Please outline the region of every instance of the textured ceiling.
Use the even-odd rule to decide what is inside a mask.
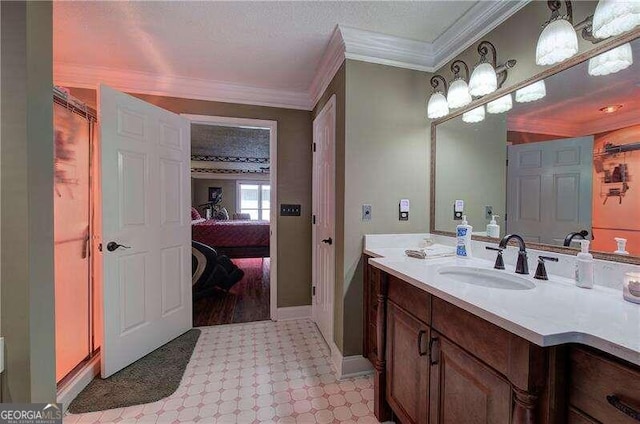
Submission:
[[[337,24],[431,43],[468,10],[476,1],[349,2],[345,1],[293,2],[149,2],[93,2],[85,1],[71,2],[55,1],[54,6],[54,58],[55,62],[147,72],[156,74],[195,78],[267,88],[295,91],[308,89],[333,30]]]
[[[262,158],[268,160],[270,156],[269,149],[270,133],[268,129],[263,129],[231,127],[209,125],[191,124],[191,134],[192,156],[216,156],[242,158]]]

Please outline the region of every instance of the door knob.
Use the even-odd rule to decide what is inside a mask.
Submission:
[[[331,237],[329,237],[329,238],[321,240],[323,244],[324,243],[330,245],[332,245],[333,241]]]
[[[112,252],[116,250],[121,247],[125,249],[129,249],[131,247],[123,245],[122,245],[112,241],[108,243],[106,247],[109,252]]]

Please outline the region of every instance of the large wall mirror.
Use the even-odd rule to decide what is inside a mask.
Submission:
[[[432,168],[432,232],[452,235],[460,221],[454,218],[454,205],[457,200],[464,200],[464,211],[477,239],[485,239],[491,213],[499,216],[500,234],[518,233],[537,248],[562,251],[566,248],[577,249],[582,235],[592,241],[592,251],[605,253],[607,258],[640,263],[640,39],[636,38],[622,48],[631,48],[634,63],[626,69],[606,75],[598,75],[586,55],[552,71],[548,71],[511,91],[512,106],[510,110],[499,102],[485,104],[498,98],[497,93],[485,102],[475,102],[464,110],[434,122],[432,128],[432,147],[436,156]],[[521,89],[537,81],[546,91],[523,101]],[[614,254],[618,247],[616,239],[625,239],[628,255]],[[622,42],[609,42],[607,49],[600,47],[592,56],[619,46]],[[484,117],[480,116],[476,107],[483,104]]]

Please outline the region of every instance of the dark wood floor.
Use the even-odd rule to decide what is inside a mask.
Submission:
[[[245,272],[244,278],[234,285],[228,293],[220,291],[215,293],[211,296],[194,302],[193,309],[193,326],[205,326],[266,320],[270,319],[270,297],[269,278],[270,262],[269,258],[250,258],[248,259],[233,259],[233,262]]]

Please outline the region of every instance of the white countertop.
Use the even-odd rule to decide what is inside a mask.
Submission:
[[[534,280],[531,274],[527,278],[535,284],[535,288],[528,290],[508,290],[455,282],[436,273],[440,267],[454,265],[493,268],[493,262],[480,259],[461,259],[453,257],[423,260],[406,257],[404,248],[371,246],[365,248],[364,253],[375,257],[369,260],[370,264],[413,285],[523,338],[542,347],[571,343],[578,343],[591,346],[640,366],[640,306],[623,300],[621,291],[597,285],[592,289],[583,289],[576,287],[572,280],[551,275],[549,281]],[[505,273],[514,273],[514,267],[508,264]]]

